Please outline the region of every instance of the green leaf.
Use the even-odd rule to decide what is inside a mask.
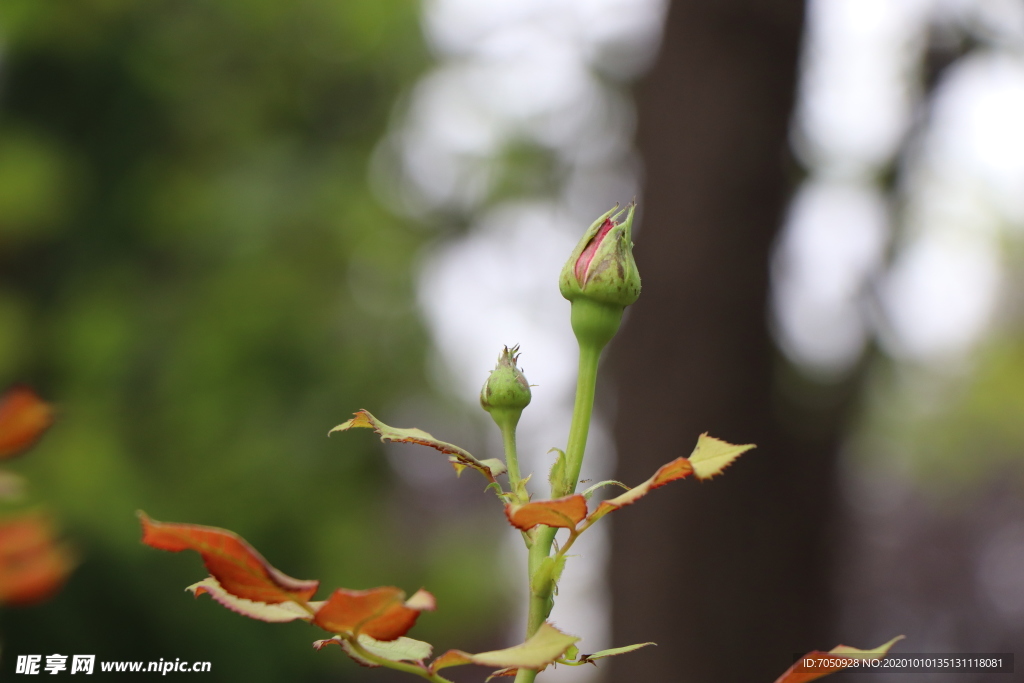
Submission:
[[[380,641],[362,633],[358,638],[359,645],[372,654],[387,660],[398,662],[410,662],[421,665],[432,653],[433,649],[432,644],[403,636],[391,641]],[[379,667],[380,665],[358,654],[348,641],[338,635],[333,638],[314,642],[314,647],[318,650],[328,644],[334,643],[340,645],[345,652],[360,665],[368,667]]]
[[[701,480],[705,480],[719,474],[743,453],[755,448],[755,444],[735,445],[704,434],[699,437],[697,444],[688,459],[696,477]]]
[[[592,654],[585,654],[580,657],[579,663],[589,663],[599,659],[628,653],[650,645],[657,645],[653,642],[647,642],[603,650]]]
[[[579,638],[564,633],[545,621],[534,635],[521,644],[507,649],[475,654],[471,654],[456,650],[450,650],[433,661],[429,669],[431,674],[443,668],[471,663],[498,668],[511,668],[540,670],[561,657]]]
[[[409,429],[394,428],[378,420],[366,410],[360,410],[355,413],[353,418],[333,428],[328,432],[328,436],[336,432],[357,428],[371,428],[380,436],[382,441],[413,443],[428,446],[449,455],[449,460],[458,475],[466,467],[471,467],[479,471],[491,481],[506,471],[504,463],[498,459],[478,460],[467,451],[455,445],[441,441],[424,431],[415,428]]]

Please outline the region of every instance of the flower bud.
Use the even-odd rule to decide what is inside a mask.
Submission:
[[[559,284],[562,295],[572,303],[572,326],[579,342],[602,348],[618,330],[624,308],[638,299],[641,287],[640,277],[632,253],[631,232],[635,203],[630,203],[625,209],[616,213],[618,205],[595,221],[584,235],[561,272]],[[621,223],[615,222],[625,211],[626,217]]]
[[[616,214],[617,206],[602,216],[591,225],[575,249],[562,271],[559,284],[562,295],[571,302],[583,297],[602,304],[614,305],[622,308],[635,302],[639,296],[641,286],[639,274],[632,253],[631,231],[635,205],[631,204]],[[626,211],[626,219],[619,223],[615,220]]]
[[[482,408],[493,415],[495,420],[499,420],[499,414],[515,416],[513,424],[517,422],[522,410],[530,403],[532,397],[530,387],[524,375],[516,365],[518,346],[511,348],[505,347],[498,359],[496,367],[490,374],[481,391],[480,400]]]

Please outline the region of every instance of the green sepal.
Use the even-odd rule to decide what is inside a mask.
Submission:
[[[530,586],[532,594],[542,597],[549,597],[554,591],[564,569],[566,560],[565,556],[549,556],[544,558],[538,566],[536,571],[531,578]]]
[[[549,472],[549,481],[551,488],[551,494],[552,498],[556,498],[561,497],[563,491],[567,490],[566,474],[567,460],[566,453],[560,449],[556,448],[551,448],[548,453],[557,451],[558,455]]]

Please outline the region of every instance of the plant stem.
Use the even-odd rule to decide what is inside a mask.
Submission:
[[[498,415],[496,411],[492,413],[498,425],[502,435],[505,458],[510,489],[518,499],[521,504],[529,501],[523,494],[523,488],[521,484],[521,476],[517,454],[516,431],[519,415]]]
[[[585,453],[594,402],[599,359],[604,345],[581,343],[580,347],[578,379],[574,408],[566,452],[566,470],[562,490],[552,492],[553,497],[560,497],[572,494],[576,489]]]
[[[572,494],[575,490],[581,470],[588,437],[595,394],[598,364],[604,344],[587,343],[580,341],[580,347],[578,380],[573,414],[567,446],[565,476],[562,482],[554,482],[551,494],[555,498]],[[527,639],[535,634],[548,617],[553,605],[552,596],[554,585],[534,586],[533,578],[541,564],[549,555],[557,528],[542,526],[537,529],[529,555],[530,596],[527,629]],[[533,683],[538,672],[533,670],[520,669],[514,683]]]
[[[516,677],[513,683],[534,683],[536,677],[539,671],[526,669],[519,669]]]

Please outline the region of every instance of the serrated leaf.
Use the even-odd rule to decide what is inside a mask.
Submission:
[[[645,643],[636,644],[603,650],[590,654],[585,654],[580,657],[579,663],[589,663],[599,659],[628,653],[647,646],[656,645],[654,642],[647,642]]]
[[[605,480],[593,485],[582,492],[583,497],[588,501],[599,488],[613,485],[618,486],[627,491],[629,491],[630,487],[616,480]]]
[[[651,491],[675,480],[684,478],[693,472],[690,462],[685,458],[680,457],[658,469],[654,475],[645,482],[613,499],[602,501],[598,507],[590,516],[591,523],[608,513],[634,503]]]
[[[491,477],[495,477],[499,476],[507,471],[506,465],[501,459],[495,458],[479,460],[479,465],[483,467],[487,471],[484,474],[490,473]],[[452,458],[457,456],[450,456],[449,458],[450,462]],[[475,468],[479,470],[481,468]]]
[[[143,527],[143,543],[159,549],[174,552],[192,549],[200,554],[207,569],[223,589],[235,597],[262,603],[273,604],[289,601],[302,603],[310,599],[320,584],[315,580],[299,580],[284,574],[269,564],[256,550],[237,534],[221,528],[189,524],[165,523],[150,519],[144,512],[138,511],[138,515]]]
[[[206,594],[223,606],[242,615],[259,620],[274,623],[282,623],[299,619],[308,621],[312,619],[312,614],[296,602],[288,601],[272,604],[254,601],[234,596],[223,588],[215,578],[210,577],[187,587],[186,590],[192,592],[195,597]],[[315,610],[319,607],[321,603],[310,602],[309,606]]]
[[[364,634],[380,641],[392,641],[404,635],[415,623],[421,611],[432,611],[437,606],[434,598],[428,591],[420,590],[406,601],[404,591],[394,587],[381,587],[363,591],[337,589],[316,613],[313,623],[331,632],[355,635]]]
[[[23,605],[37,603],[50,597],[59,590],[71,572],[75,564],[73,555],[67,546],[57,541],[51,520],[43,513],[34,512],[0,520],[0,603]]]
[[[53,422],[53,409],[49,404],[42,400],[29,388],[22,386],[15,386],[4,393],[0,400],[0,459],[10,458],[26,450],[33,445]]]
[[[829,652],[813,651],[803,656],[778,678],[774,683],[805,683],[841,670],[847,667],[856,659],[880,659],[885,657],[893,645],[905,637],[900,635],[876,648],[869,650],[861,650],[843,645],[836,646]],[[806,667],[804,661],[808,659],[841,660],[834,666],[818,666]]]
[[[696,477],[701,480],[706,480],[720,473],[742,454],[756,447],[755,444],[735,445],[704,434],[699,437],[697,444],[688,459]]]
[[[501,677],[508,677],[517,676],[519,669],[517,668],[504,668],[493,672],[485,679],[485,683],[493,679]]]
[[[506,516],[511,524],[520,530],[527,531],[538,525],[543,525],[562,528],[574,528],[587,514],[587,507],[586,500],[580,493],[553,500],[532,502],[522,505],[512,504],[506,505],[505,510]]]
[[[366,410],[360,410],[355,413],[353,418],[331,429],[328,435],[341,431],[345,431],[355,428],[371,428],[380,436],[382,441],[388,441],[419,444],[433,448],[449,455],[449,459],[458,474],[466,467],[471,467],[479,471],[492,481],[506,470],[504,463],[498,459],[478,460],[467,451],[455,445],[441,441],[424,431],[416,428],[408,429],[395,428],[381,422]]]
[[[408,662],[420,665],[432,654],[433,646],[428,643],[403,636],[391,641],[380,641],[361,633],[358,637],[359,645],[376,656],[396,662]],[[330,639],[315,641],[313,647],[318,650],[328,644],[338,644],[354,660],[362,666],[370,668],[382,666],[366,658],[357,652],[348,641],[338,635]]]
[[[450,650],[433,661],[429,669],[431,674],[443,668],[471,663],[498,668],[518,668],[540,670],[561,657],[579,638],[564,633],[545,621],[534,635],[521,644],[507,649],[475,654],[471,654],[457,650]]]

